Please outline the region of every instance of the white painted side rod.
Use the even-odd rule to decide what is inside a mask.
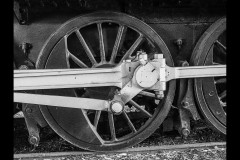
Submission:
[[[122,75],[124,74],[121,70],[121,66],[113,68],[102,68],[80,69],[63,69],[55,70],[57,69],[51,70],[14,70],[14,90],[26,90],[43,89],[66,88],[94,87],[101,86],[116,86],[122,88]],[[209,77],[226,76],[226,65],[213,65],[211,66],[200,66],[178,67],[168,67],[170,66],[161,67],[161,72],[165,70],[165,82],[172,80],[172,79],[187,78]],[[160,73],[159,76],[164,75]]]
[[[166,81],[169,81],[173,79],[188,78],[196,78],[207,77],[211,77],[226,76],[226,65],[213,65],[209,66],[198,66],[180,67],[170,67],[166,66]]]
[[[43,89],[66,88],[75,88],[86,87],[109,86],[113,86],[122,87],[122,78],[121,67],[117,67],[113,68],[102,68],[80,69],[56,69],[50,70],[52,69],[32,70],[14,70],[14,91],[19,90],[28,90]]]
[[[89,98],[71,97],[60,96],[46,95],[35,94],[23,93],[18,93],[14,92],[14,102],[25,103],[37,104],[42,105],[55,106],[59,107],[76,108],[81,109],[100,110],[106,110],[109,108],[110,102],[103,100],[93,99]]]

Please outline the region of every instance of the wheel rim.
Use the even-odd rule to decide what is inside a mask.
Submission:
[[[40,53],[37,63],[37,68],[81,68],[110,67],[118,65],[124,60],[128,58],[133,58],[138,50],[143,49],[148,53],[150,57],[157,52],[163,53],[169,66],[173,66],[173,62],[169,51],[161,38],[156,33],[156,32],[143,22],[133,17],[121,13],[103,12],[99,12],[74,18],[61,26],[46,42]],[[99,111],[90,111],[78,109],[67,109],[56,107],[39,106],[46,120],[56,133],[69,142],[81,148],[90,150],[103,151],[119,149],[133,145],[143,140],[152,134],[163,121],[167,115],[174,97],[175,85],[175,81],[172,81],[167,84],[167,90],[164,99],[160,101],[159,105],[155,105],[151,102],[144,102],[146,108],[141,110],[141,99],[155,101],[152,97],[144,97],[145,93],[150,93],[145,91],[126,104],[137,108],[139,112],[147,117],[151,115],[151,118],[142,118],[143,125],[137,126],[137,124],[131,117],[132,113],[127,113],[127,110],[120,115],[116,115]],[[99,99],[110,99],[116,89],[115,87],[97,87],[97,88],[49,90],[42,92],[46,94],[68,96],[88,97]],[[111,39],[110,32],[114,33],[114,25],[115,27],[115,39],[112,43],[106,40]],[[128,124],[125,130],[123,123]],[[76,47],[81,45],[81,49]],[[85,55],[78,53],[85,53]],[[136,115],[136,112],[132,114]],[[121,131],[122,127],[124,131]]]
[[[227,104],[226,103],[226,77],[213,77],[209,78],[199,78],[195,79],[195,93],[199,107],[208,123],[210,123],[214,128],[223,133],[226,134],[226,108]],[[226,18],[222,18],[210,26],[200,39],[194,49],[191,61],[193,65],[219,65],[226,64]]]

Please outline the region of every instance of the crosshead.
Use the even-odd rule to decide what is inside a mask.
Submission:
[[[145,89],[152,90],[163,93],[166,89],[166,82],[174,79],[187,78],[226,76],[226,65],[199,66],[173,67],[167,66],[162,54],[155,54],[153,60],[148,60],[147,54],[143,53],[134,60],[127,60],[115,67],[111,68],[63,69],[47,69],[25,70],[14,70],[14,102],[36,104],[42,105],[63,107],[96,110],[105,110],[113,112],[114,114],[118,114],[122,112],[125,104],[140,92]],[[113,99],[109,100],[103,100],[87,98],[58,96],[37,94],[24,93],[28,90],[34,90],[68,88],[100,87],[101,87],[102,86],[117,86],[120,90],[116,91]]]

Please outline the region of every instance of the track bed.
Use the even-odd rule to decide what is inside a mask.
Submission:
[[[187,144],[195,144],[200,143],[202,144],[211,142],[213,143],[217,142],[218,143],[225,143],[226,139],[225,135],[219,133],[214,131],[206,126],[203,121],[198,121],[196,125],[198,128],[193,129],[189,137],[185,139],[181,137],[177,131],[175,131],[160,133],[160,129],[156,130],[151,136],[142,142],[128,149],[132,150],[143,147],[159,147],[171,145],[171,149],[177,148],[176,145]],[[62,139],[49,128],[45,128],[42,132],[42,137],[38,147],[35,148],[27,142],[28,137],[28,133],[25,125],[23,119],[17,119],[15,124],[16,124],[15,128],[14,137],[14,154],[26,154],[33,153],[66,152],[85,152],[87,151],[75,147]],[[87,153],[92,153],[91,151]]]

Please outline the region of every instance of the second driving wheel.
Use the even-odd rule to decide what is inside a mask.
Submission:
[[[226,100],[226,77],[211,77],[209,78],[195,78],[195,93],[199,107],[205,118],[207,122],[213,126],[216,129],[226,135],[226,109],[227,105]],[[222,18],[217,21],[208,28],[202,36],[194,49],[193,54],[191,60],[192,64],[197,66],[202,65],[226,65],[226,18]]]

